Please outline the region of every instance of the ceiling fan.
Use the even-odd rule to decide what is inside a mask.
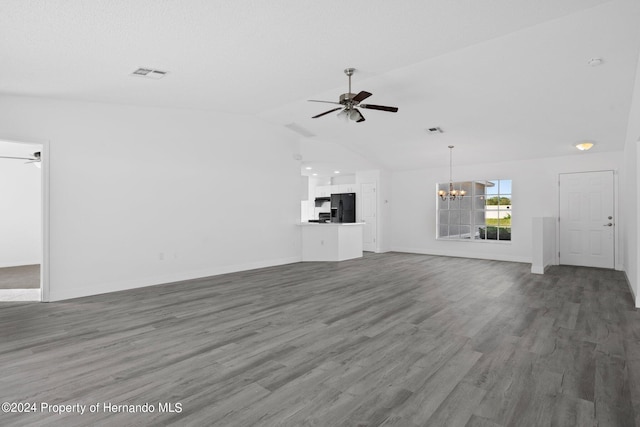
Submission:
[[[348,76],[349,84],[349,88],[348,93],[341,94],[338,102],[317,100],[308,100],[311,102],[316,102],[336,104],[341,106],[311,117],[314,118],[318,118],[338,110],[342,110],[337,115],[357,122],[362,122],[366,120],[357,107],[367,109],[377,110],[397,113],[398,109],[397,107],[384,106],[371,104],[361,104],[359,103],[372,95],[372,93],[366,91],[362,91],[357,94],[351,93],[351,78],[356,68],[348,68],[343,71]]]
[[[41,153],[39,152],[34,152],[32,157],[23,157],[5,156],[1,156],[0,154],[0,158],[13,159],[26,160],[28,161],[24,163],[26,164],[31,163],[40,163],[41,161]]]

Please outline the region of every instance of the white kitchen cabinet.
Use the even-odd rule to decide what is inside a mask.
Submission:
[[[351,259],[363,257],[363,223],[335,224],[301,223],[302,229],[302,261],[341,261]]]
[[[315,197],[329,197],[332,193],[331,186],[316,186],[315,191]]]
[[[358,192],[357,189],[357,184],[353,183],[355,184],[343,184],[344,190],[343,192],[348,193],[354,193]]]
[[[357,185],[355,184],[340,184],[338,185],[332,185],[331,188],[331,193],[333,194],[352,193],[356,193],[357,191],[356,192]]]
[[[338,185],[316,186],[315,189],[315,197],[329,197],[333,194],[352,193],[357,193],[357,184],[340,184]]]
[[[346,186],[341,184],[337,185],[332,185],[331,188],[331,193],[334,194],[340,194],[345,192]]]

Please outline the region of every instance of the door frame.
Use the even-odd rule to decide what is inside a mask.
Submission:
[[[41,227],[41,247],[40,290],[40,302],[50,302],[50,144],[48,140],[27,139],[12,137],[5,137],[0,134],[0,140],[12,143],[21,144],[36,144],[42,146],[41,153],[41,211],[40,215]]]
[[[581,171],[571,171],[558,173],[556,190],[557,194],[556,249],[554,256],[556,265],[560,265],[560,259],[559,255],[560,249],[560,211],[561,207],[560,192],[560,175],[599,172],[613,172],[613,199],[614,231],[613,258],[614,270],[620,271],[624,270],[620,262],[622,260],[619,233],[621,221],[619,205],[619,173],[617,169],[612,168],[610,169],[604,169]]]

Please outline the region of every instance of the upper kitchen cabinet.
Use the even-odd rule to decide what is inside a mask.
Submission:
[[[355,184],[345,184],[333,185],[331,191],[332,194],[350,193],[354,193],[358,192],[357,189],[357,184],[353,183]]]
[[[333,192],[332,189],[335,186],[327,185],[325,186],[316,186],[315,189],[315,197],[330,197]]]
[[[322,197],[329,197],[333,194],[352,193],[358,193],[358,185],[354,183],[355,184],[346,184],[317,186],[315,186],[314,196],[315,198]]]
[[[342,186],[344,190],[343,193],[354,193],[358,192],[357,186],[358,185],[354,183],[352,184],[343,184]]]

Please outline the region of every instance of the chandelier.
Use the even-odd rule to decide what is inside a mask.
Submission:
[[[452,151],[454,147],[453,145],[447,146],[450,150],[450,172],[449,187],[449,191],[441,190],[438,191],[438,194],[443,201],[448,198],[451,200],[456,200],[456,198],[462,199],[466,193],[466,190],[456,190],[453,188],[452,173]]]

